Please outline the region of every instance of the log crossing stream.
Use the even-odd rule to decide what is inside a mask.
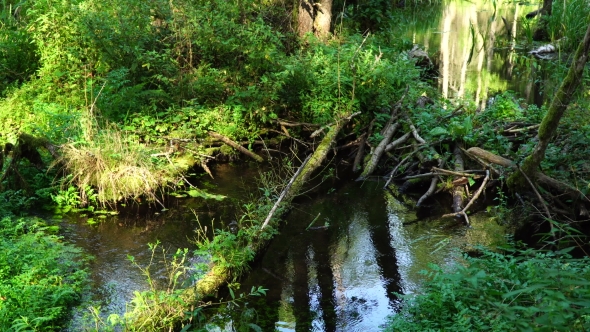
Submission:
[[[258,285],[268,289],[267,296],[249,302],[248,306],[256,310],[258,319],[254,322],[265,331],[377,331],[395,311],[400,299],[393,293],[407,294],[417,291],[423,277],[419,272],[432,263],[447,265],[456,261],[459,248],[475,244],[492,244],[503,240],[503,230],[484,212],[471,216],[472,227],[468,228],[451,220],[419,220],[414,212],[383,188],[383,183],[344,181],[339,187],[329,188],[309,199],[297,199],[280,232],[241,282],[243,291]],[[451,1],[444,2],[443,7],[417,13],[405,36],[428,51],[439,64],[438,86],[445,97],[472,100],[483,110],[495,93],[512,90],[529,103],[542,103],[540,80],[545,74],[532,57],[524,55],[528,50],[515,44],[512,37],[524,25],[518,21],[524,14],[537,8],[514,3],[494,5],[491,1]],[[64,220],[64,236],[95,257],[92,267],[94,286],[93,300],[106,312],[122,314],[134,291],[145,290],[148,284],[140,270],[127,259],[127,255],[134,256],[138,264],[146,266],[151,258],[147,243],[158,241],[167,249],[194,248],[192,242],[197,216],[202,225],[226,226],[235,216],[234,207],[228,203],[209,203],[189,198],[169,201],[169,211],[137,211],[110,218],[95,226],[85,224],[83,220]],[[259,170],[218,165],[211,169],[216,179],[205,181],[209,186],[202,189],[241,200],[258,190],[255,179]]]

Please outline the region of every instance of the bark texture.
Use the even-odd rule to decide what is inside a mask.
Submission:
[[[330,34],[331,22],[332,0],[320,0],[316,5],[316,16],[314,22],[314,33],[319,39],[323,40],[327,40]]]
[[[314,10],[313,1],[305,0],[300,0],[299,3],[297,19],[297,29],[299,37],[304,37],[305,34],[313,32],[314,16]]]
[[[331,29],[332,7],[333,0],[300,0],[299,3],[297,15],[297,30],[299,37],[303,37],[308,33],[312,33],[321,40],[326,40],[329,38]]]

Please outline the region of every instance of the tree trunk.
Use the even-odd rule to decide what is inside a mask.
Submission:
[[[553,0],[544,0],[543,2],[543,6],[541,10],[542,15],[545,15],[550,16],[552,13],[552,8]]]
[[[327,40],[330,34],[332,4],[332,0],[320,0],[316,5],[316,13],[314,21],[314,34],[321,40]]]
[[[579,45],[567,75],[561,85],[552,101],[548,111],[541,123],[538,134],[538,142],[533,151],[524,161],[522,168],[523,171],[529,178],[534,179],[541,162],[544,158],[547,147],[558,128],[559,122],[581,82],[584,68],[589,56],[590,44],[590,24],[584,38]],[[508,180],[508,185],[513,189],[524,188],[526,185],[525,178],[518,172],[514,172]]]
[[[300,0],[299,3],[297,17],[297,29],[299,37],[303,37],[308,33],[312,33],[321,40],[327,40],[330,34],[331,22],[331,13],[333,0]]]
[[[299,37],[304,37],[308,33],[313,33],[314,17],[315,17],[314,13],[314,9],[313,0],[300,0],[299,2],[297,20],[297,29]]]

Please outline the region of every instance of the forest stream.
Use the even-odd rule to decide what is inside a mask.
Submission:
[[[266,331],[376,331],[396,309],[399,300],[395,293],[409,294],[418,290],[423,276],[419,273],[431,263],[442,265],[452,264],[459,256],[459,249],[478,244],[489,245],[500,243],[504,237],[504,230],[490,215],[482,211],[470,217],[471,228],[451,219],[437,220],[429,216],[418,216],[411,206],[400,201],[404,197],[383,189],[384,181],[357,182],[342,176],[337,184],[323,185],[310,197],[303,197],[296,200],[281,229],[241,282],[243,292],[255,285],[269,289],[266,296],[250,301],[249,306],[256,309],[258,319],[254,322]],[[93,301],[99,304],[104,312],[122,314],[134,291],[144,290],[148,287],[144,275],[126,256],[131,255],[140,266],[147,266],[152,256],[147,244],[159,241],[170,253],[179,248],[194,248],[195,229],[199,227],[225,227],[238,215],[233,202],[260,194],[256,180],[260,171],[254,167],[236,166],[221,164],[211,168],[214,179],[202,177],[196,184],[211,193],[229,196],[225,201],[206,202],[192,198],[168,198],[165,211],[160,207],[129,206],[123,209],[119,216],[109,217],[96,225],[88,225],[83,218],[69,218],[63,221],[64,236],[94,257],[91,267],[94,289]],[[427,51],[439,65],[438,85],[444,97],[471,99],[483,110],[496,93],[511,90],[527,102],[539,104],[543,101],[541,85],[544,73],[533,57],[512,42],[518,26],[514,17],[537,8],[516,3],[476,3],[454,0],[443,3],[444,10],[423,11],[414,21],[406,36]],[[447,203],[430,199],[431,210],[450,209]],[[164,270],[157,259],[154,268],[156,278]]]

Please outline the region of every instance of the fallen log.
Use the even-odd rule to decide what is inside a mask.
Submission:
[[[503,157],[494,154],[490,152],[480,148],[476,147],[471,147],[466,152],[472,155],[487,161],[491,163],[506,167],[513,167],[514,165],[513,161]]]
[[[452,207],[454,212],[458,214],[462,209],[463,204],[465,196],[465,192],[464,185],[457,180],[464,178],[464,177],[456,174],[455,178],[452,196],[453,200]],[[453,152],[454,156],[455,172],[463,172],[464,168],[464,162],[462,156],[462,151],[457,143],[455,147]]]
[[[281,194],[282,198],[275,203],[274,211],[268,215],[263,225],[260,230],[260,236],[252,239],[252,241],[245,246],[244,250],[256,252],[260,250],[266,243],[266,236],[262,236],[263,232],[266,232],[268,227],[277,208],[281,204],[288,204],[301,190],[310,177],[313,172],[319,168],[329,152],[338,134],[350,117],[348,117],[337,122],[322,140],[315,151],[309,156],[289,182],[287,186]],[[230,267],[219,265],[213,265],[205,276],[197,281],[195,286],[185,289],[180,296],[182,300],[183,306],[178,308],[178,310],[186,311],[185,306],[197,306],[201,305],[204,298],[215,293],[221,286],[230,281],[233,276]],[[133,326],[143,326],[147,324],[151,324],[156,317],[146,314],[144,310],[134,317]]]

